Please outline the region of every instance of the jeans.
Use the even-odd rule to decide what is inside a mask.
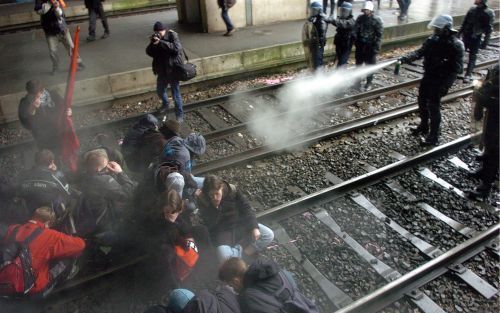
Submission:
[[[178,81],[168,81],[158,76],[157,79],[157,94],[161,99],[163,108],[168,108],[169,104],[168,102],[167,87],[169,84],[172,91],[172,96],[174,100],[175,104],[175,112],[176,118],[183,118],[183,104],[182,97],[180,91],[180,85]]]
[[[235,246],[221,245],[216,248],[216,254],[220,264],[225,263],[223,262],[232,257],[236,257],[241,258],[243,254],[243,249],[244,249],[241,245],[237,244]],[[259,239],[253,243],[253,245],[257,251],[262,251],[271,243],[274,238],[274,232],[268,227],[264,225],[259,223],[258,225],[261,235]]]
[[[197,177],[191,174],[191,178],[192,177],[196,184],[198,189],[201,189],[203,186],[203,182],[204,184],[205,177]]]
[[[101,20],[105,33],[108,34],[110,33],[109,26],[108,24],[106,15],[105,15],[102,3],[99,3],[99,8],[95,9],[90,9],[88,10],[89,18],[89,36],[91,37],[95,37],[95,33],[97,16],[98,16],[102,19]]]
[[[72,56],[72,51],[74,47],[70,32],[67,30],[64,32],[56,35],[52,35],[46,34],[46,38],[49,49],[50,57],[53,65],[53,69],[57,69],[59,64],[59,59],[57,53],[58,43],[61,42],[67,50],[69,56]],[[77,63],[82,63],[80,56],[78,56]]]
[[[228,14],[228,9],[225,5],[220,9],[222,9],[221,14],[221,16],[226,26],[228,32],[234,29],[234,27],[230,18]]]

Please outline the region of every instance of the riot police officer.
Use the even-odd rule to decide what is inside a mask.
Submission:
[[[311,52],[312,64],[315,70],[319,68],[323,65],[323,59],[324,47],[326,43],[326,36],[328,25],[327,19],[326,15],[322,11],[322,5],[318,2],[312,2],[310,5],[310,15],[308,21],[313,24],[313,27],[315,34],[313,34],[311,42],[309,47]]]
[[[488,8],[487,0],[475,0],[474,2],[475,6],[471,7],[467,13],[459,32],[459,37],[462,36],[465,48],[469,53],[469,58],[467,70],[464,79],[464,83],[469,83],[471,79],[472,73],[475,66],[477,53],[480,48],[485,49],[488,44],[493,29],[494,13],[492,9]],[[483,33],[485,38],[482,40]]]
[[[336,32],[334,40],[337,61],[338,59],[337,68],[347,64],[352,49],[353,41],[353,33],[354,29],[355,21],[352,15],[352,4],[348,2],[343,2],[340,7],[338,16],[336,19],[329,21],[330,17],[327,21],[331,22],[336,28]]]
[[[438,15],[428,25],[429,28],[434,28],[434,34],[423,43],[422,47],[414,51],[399,59],[403,63],[408,63],[424,57],[424,75],[420,83],[418,99],[419,109],[419,113],[421,121],[419,126],[411,131],[413,134],[426,136],[421,145],[437,145],[441,119],[440,104],[441,98],[446,94],[458,75],[463,71],[463,65],[464,45],[456,36],[457,31],[453,27],[453,21],[451,16],[447,15]]]
[[[370,64],[368,65],[376,64],[376,57],[380,50],[383,31],[383,22],[381,18],[373,14],[374,6],[372,1],[365,1],[362,10],[363,14],[356,19],[354,32],[355,38],[355,44],[356,50],[355,52],[356,66],[360,66],[363,64]],[[373,74],[369,74],[367,78],[365,89],[369,89],[373,79]]]

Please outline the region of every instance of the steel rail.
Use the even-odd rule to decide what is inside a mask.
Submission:
[[[402,106],[355,120],[346,122],[333,126],[314,131],[301,136],[292,142],[277,147],[268,145],[261,146],[220,159],[215,160],[200,164],[193,168],[193,174],[198,175],[219,170],[250,161],[265,157],[285,149],[309,145],[313,143],[324,139],[338,136],[348,132],[357,130],[401,117],[418,111],[418,104],[414,102]],[[442,102],[448,102],[472,94],[472,86],[470,86],[447,95],[442,100]]]
[[[107,17],[119,17],[135,15],[151,13],[162,11],[170,10],[176,8],[176,4],[159,4],[137,9],[125,9],[114,11],[107,11],[106,14]],[[40,21],[34,21],[13,25],[0,27],[0,35],[12,33],[34,29],[42,29]],[[69,24],[88,21],[89,18],[88,15],[77,15],[70,17],[66,17],[66,22]]]
[[[374,184],[382,180],[393,176],[412,167],[457,150],[468,144],[481,134],[474,134],[465,136],[445,144],[426,151],[414,156],[388,165],[375,170],[340,183],[328,188],[321,190],[267,210],[257,213],[257,218],[261,221],[269,223],[282,220],[302,213],[313,207],[321,205],[332,201],[346,194],[362,187]]]
[[[250,90],[233,93],[191,103],[184,107],[184,112],[188,112],[197,110],[206,107],[214,106],[227,101],[233,97],[247,97],[253,95],[263,94],[280,88],[293,82],[288,81],[279,84],[261,87]],[[354,95],[349,97],[353,102],[372,99],[378,96],[392,92],[418,84],[421,78],[415,79],[391,86],[379,88],[367,92]],[[132,124],[147,113],[143,113],[135,115],[80,128],[76,130],[78,136],[84,136],[92,132],[98,132],[101,128],[104,129],[111,127],[118,127],[121,125]],[[228,136],[236,132],[244,130],[248,126],[249,122],[244,122],[237,125],[203,134],[208,142]],[[34,141],[31,139],[7,145],[0,145],[0,155],[5,153],[22,149],[34,144]],[[318,104],[314,107],[319,109],[327,107],[330,105],[338,105],[347,98],[343,98],[332,101]],[[476,65],[476,69],[487,67],[491,65],[496,64],[497,60],[491,60]],[[167,109],[167,114],[175,112],[173,108]],[[156,112],[148,112],[153,114]]]
[[[479,253],[494,240],[499,236],[500,230],[500,223],[482,232],[478,235],[462,243],[436,258],[430,261],[390,283],[380,288],[366,296],[338,310],[334,312],[338,313],[376,312],[393,303],[401,298],[406,294],[422,286],[447,272],[451,268],[466,261]]]

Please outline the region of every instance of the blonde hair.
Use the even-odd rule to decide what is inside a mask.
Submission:
[[[183,202],[181,197],[177,191],[173,190],[168,190],[170,191],[166,191],[162,192],[158,200],[158,206],[162,208],[164,212],[164,213],[173,214],[177,213],[182,211],[183,207]]]
[[[105,149],[96,149],[88,152],[84,155],[84,159],[86,164],[87,169],[93,169],[97,168],[102,165],[104,165],[105,162],[109,160],[108,155]]]
[[[245,262],[240,258],[235,257],[231,257],[223,263],[219,270],[219,274],[218,275],[220,280],[227,283],[231,282],[235,278],[242,278],[247,270],[247,266]]]
[[[52,226],[55,221],[56,217],[54,210],[51,207],[43,206],[36,209],[33,214],[32,219],[39,221],[43,223],[47,223]]]

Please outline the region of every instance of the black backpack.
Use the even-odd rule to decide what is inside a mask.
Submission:
[[[21,226],[19,225],[14,228],[12,233],[6,241],[1,247],[0,254],[0,296],[7,297],[27,295],[30,290],[34,287],[36,279],[32,266],[32,258],[28,246],[34,240],[42,233],[43,229],[41,228],[36,228],[22,243],[15,240],[17,234]]]
[[[262,290],[266,297],[272,297],[276,300],[281,304],[281,312],[286,313],[319,313],[319,311],[315,304],[304,296],[303,294],[299,292],[295,284],[290,276],[291,274],[282,270],[278,274],[282,282],[282,286],[272,294],[270,294]],[[270,299],[265,303],[270,303],[275,302]]]

